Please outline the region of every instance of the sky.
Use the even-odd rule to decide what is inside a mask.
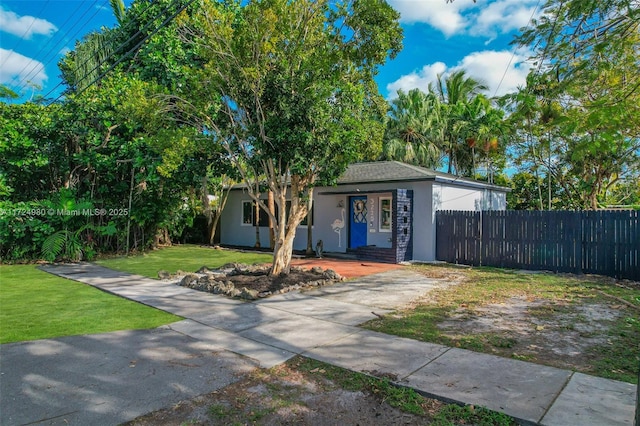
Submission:
[[[435,81],[437,75],[463,69],[472,77],[485,83],[489,88],[486,95],[497,96],[511,92],[524,85],[531,63],[527,60],[531,53],[528,48],[509,45],[520,28],[528,26],[531,18],[539,16],[541,0],[457,0],[449,4],[445,0],[387,0],[400,13],[404,36],[404,48],[395,59],[389,61],[380,69],[376,79],[380,92],[388,100],[393,99],[399,89],[406,91],[416,88],[426,91],[429,83]],[[64,54],[74,47],[76,41],[85,35],[104,26],[112,27],[116,24],[108,0],[0,0],[0,82],[21,95],[20,101],[26,101],[37,95],[55,99],[63,89],[60,83],[57,63]],[[132,0],[124,0],[127,7]]]

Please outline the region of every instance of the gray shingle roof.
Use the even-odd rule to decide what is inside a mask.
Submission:
[[[385,161],[381,162],[357,163],[350,165],[343,175],[338,180],[338,184],[345,184],[369,182],[398,181],[413,180],[431,180],[435,178],[434,172],[424,168],[418,167],[395,161]]]
[[[377,161],[379,162],[356,163],[350,165],[337,182],[338,185],[383,182],[420,181],[425,181],[429,180],[471,187],[496,189],[503,191],[510,191],[510,188],[489,184],[485,182],[468,179],[449,174],[436,171],[422,167],[408,164],[397,161]],[[246,188],[245,182],[231,186],[234,189],[239,189]]]
[[[456,183],[467,186],[479,186],[505,190],[510,190],[507,188],[501,187],[484,182],[468,179],[445,173],[439,172],[433,170],[396,161],[382,161],[378,162],[358,163],[350,165],[343,175],[338,180],[338,185],[379,182],[417,181],[424,180],[432,180],[441,182]]]

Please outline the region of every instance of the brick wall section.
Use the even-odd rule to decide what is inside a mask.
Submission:
[[[413,243],[412,239],[413,213],[413,190],[398,189],[393,191],[392,206],[393,206],[392,225],[392,248],[382,248],[374,246],[364,246],[356,249],[356,254],[359,260],[365,260],[389,263],[397,263],[413,259]]]

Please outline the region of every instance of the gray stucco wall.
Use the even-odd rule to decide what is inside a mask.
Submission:
[[[381,232],[379,226],[379,209],[381,197],[391,197],[391,191],[396,188],[413,190],[413,260],[431,261],[435,259],[435,210],[504,210],[506,206],[506,192],[479,188],[460,187],[453,184],[430,181],[391,183],[387,182],[347,185],[325,188],[316,188],[314,195],[313,247],[322,238],[325,252],[346,252],[348,245],[349,210],[348,205],[350,196],[367,195],[368,223],[367,244],[382,247],[391,247],[391,232]],[[239,190],[233,190],[230,195],[221,219],[221,243],[230,245],[253,246],[255,242],[255,227],[242,225],[242,201],[251,200],[246,192]],[[307,235],[307,226],[298,226],[293,249],[300,250],[306,249]],[[269,247],[268,227],[260,227],[260,239],[262,247]]]
[[[242,224],[242,207],[243,201],[251,201],[251,199],[245,191],[239,190],[232,190],[229,195],[225,208],[222,213],[220,227],[221,228],[220,237],[221,244],[240,246],[253,247],[256,240],[256,232],[254,226]],[[302,250],[306,248],[307,235],[306,226],[299,226],[297,230],[294,245],[294,250]],[[269,228],[265,226],[260,228],[260,241],[261,247],[269,247]]]

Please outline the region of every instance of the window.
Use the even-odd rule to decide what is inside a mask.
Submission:
[[[255,201],[242,201],[242,226],[255,226],[255,216],[256,210]],[[268,213],[260,207],[259,214],[259,227],[268,227],[269,221]],[[287,217],[287,221],[288,219],[291,205],[291,201],[286,201]],[[307,226],[307,216],[305,216],[299,226]],[[275,204],[275,215],[278,216],[278,206]],[[311,214],[313,221],[314,210],[312,206]]]
[[[286,210],[287,214],[286,216],[287,222],[289,218],[289,214],[291,207],[291,201],[289,200],[287,201],[286,202]],[[302,220],[299,226],[307,226],[308,222],[308,215],[306,215]],[[315,204],[313,204],[311,209],[311,213],[312,225],[313,226],[315,216],[314,215],[314,210]]]
[[[254,222],[255,208],[255,203],[252,201],[242,201],[242,226],[253,226]]]
[[[255,226],[256,224],[255,220],[256,214],[256,203],[253,201],[242,201],[242,226]],[[268,213],[261,208],[259,210],[259,226],[264,227],[268,226]]]
[[[381,197],[380,200],[379,228],[379,231],[384,232],[391,232],[392,220],[391,197]]]

